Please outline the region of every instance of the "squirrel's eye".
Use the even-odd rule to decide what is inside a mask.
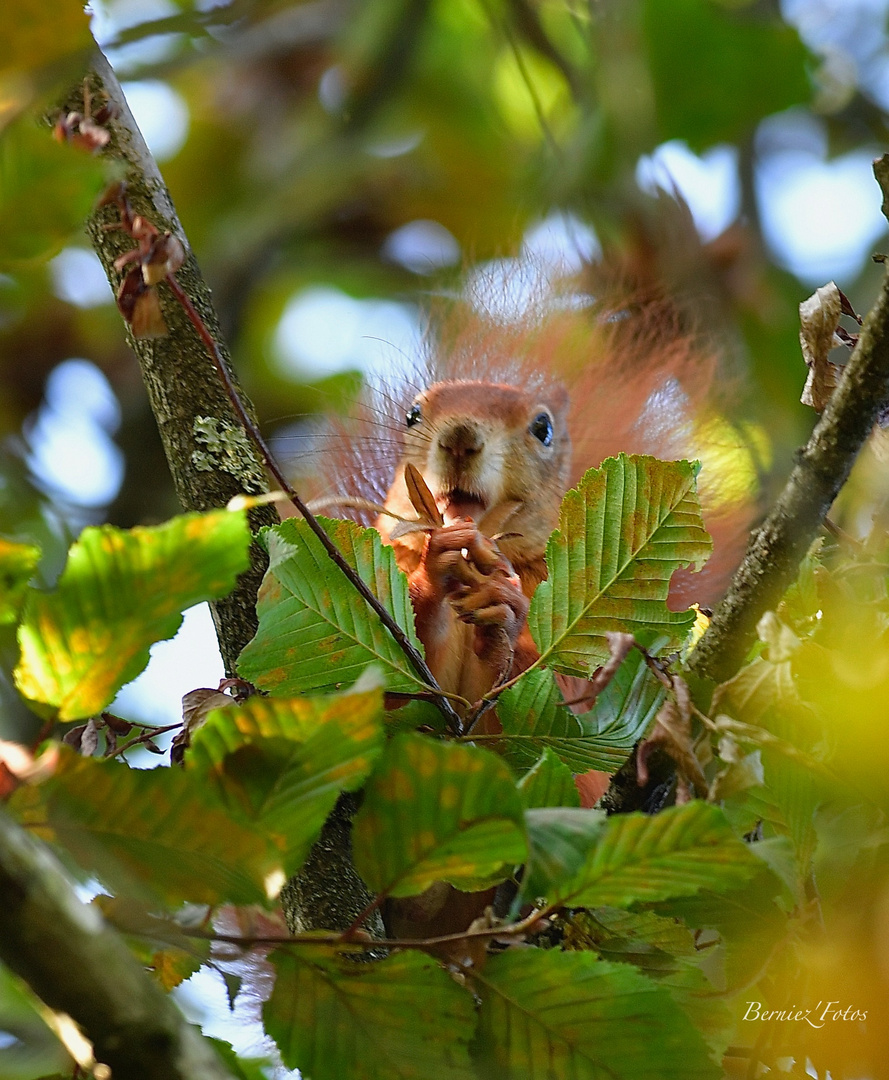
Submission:
[[[415,403],[410,408],[406,414],[406,423],[408,427],[412,427],[419,423],[422,418],[422,414],[420,405]]]
[[[529,427],[529,432],[545,446],[549,446],[552,444],[554,431],[551,417],[546,413],[540,413],[534,418]]]

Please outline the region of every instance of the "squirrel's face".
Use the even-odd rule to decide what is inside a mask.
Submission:
[[[469,517],[478,522],[493,508],[510,503],[517,504],[504,528],[514,539],[513,545],[542,552],[546,539],[557,523],[558,507],[566,487],[570,463],[570,444],[567,427],[567,393],[559,386],[540,398],[506,384],[468,381],[436,383],[417,397],[406,413],[403,460],[389,499],[397,496],[396,488],[407,461],[419,468],[447,524]]]

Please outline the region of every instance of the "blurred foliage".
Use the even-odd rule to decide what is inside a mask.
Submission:
[[[289,300],[314,285],[340,290],[348,298],[418,303],[459,294],[473,267],[518,254],[530,228],[557,211],[570,216],[578,233],[590,226],[630,290],[671,296],[679,322],[696,327],[720,352],[721,418],[702,417],[698,431],[749,432],[766,495],[780,483],[813,418],[798,402],[804,374],[797,341],[797,303],[811,290],[780,266],[764,235],[759,171],[780,148],[764,136],[770,118],[791,108],[824,134],[830,156],[886,142],[887,114],[872,67],[886,53],[885,12],[836,0],[830,34],[803,43],[774,0],[604,0],[592,6],[561,0],[237,0],[215,6],[180,0],[134,22],[123,0],[105,0],[96,23],[123,80],[162,80],[187,110],[187,135],[160,167],[214,296],[240,372],[266,426],[283,437],[313,435],[292,418],[347,407],[360,382],[359,357],[334,374],[284,360],[276,334]],[[879,449],[865,453],[834,510],[838,540],[813,550],[780,608],[763,626],[758,655],[702,708],[712,736],[698,752],[735,835],[755,834],[763,867],[745,884],[714,868],[709,886],[659,896],[628,888],[617,904],[563,920],[564,940],[610,961],[553,954],[525,989],[535,1011],[527,1045],[590,1065],[586,1040],[566,1031],[567,986],[597,984],[645,1022],[622,1063],[632,1076],[647,1024],[661,1046],[664,1010],[683,1010],[711,1050],[736,1046],[722,1063],[729,1075],[748,1076],[756,1058],[800,1077],[807,1057],[821,1076],[879,1076],[888,1059],[889,907],[885,727],[889,621],[886,468]],[[104,162],[51,141],[56,102],[79,80],[88,42],[82,7],[13,0],[0,13],[0,399],[0,543],[8,545],[13,618],[34,543],[44,551],[37,584],[56,578],[71,534],[99,519],[126,526],[165,519],[175,504],[151,415],[112,300],[67,301],[54,255],[87,244],[78,226],[110,174]],[[369,965],[367,976],[309,950],[274,955],[281,982],[266,1019],[289,1063],[322,1061],[327,1048],[289,1012],[295,986],[334,1022],[346,999],[379,1024],[381,986],[401,1009],[421,1001],[403,1058],[428,1045],[426,1004],[445,995],[459,1028],[453,1070],[463,1072],[472,1035],[468,1001],[433,961],[401,957],[402,984]],[[88,358],[107,378],[120,405],[125,480],[112,505],[87,505],[41,476],[33,453],[48,375],[71,357]],[[636,179],[639,159],[673,138],[700,154],[723,142],[736,148],[739,216],[719,237],[700,240],[670,193],[643,191]],[[215,766],[213,820],[230,820],[236,800],[265,806],[261,772],[295,770],[292,732],[246,738],[233,716],[208,727],[226,735]],[[536,784],[530,813],[541,857],[561,845],[539,880],[556,882],[623,851],[619,830],[596,826],[581,846],[569,808],[539,809],[539,791],[566,791],[557,780]],[[168,804],[184,814],[189,854],[179,878],[215,900],[262,896],[271,855],[232,868],[215,848],[212,878],[200,863],[205,834],[186,828],[190,794],[169,782]],[[1,973],[5,1009],[0,1025],[23,1038],[5,1053],[10,1076],[63,1067],[29,999]],[[613,738],[575,748],[570,763],[611,760],[651,718],[660,685],[639,696],[617,685],[599,732]],[[105,804],[67,806],[67,782],[78,771],[120,769],[108,785],[124,807],[133,793],[122,767],[67,758],[54,781],[60,821],[93,814],[78,847],[94,853]],[[165,824],[147,810],[140,834],[117,821],[113,840],[148,880],[175,857]],[[0,733],[33,742],[40,728],[7,678],[18,658],[9,626],[0,627]],[[527,978],[521,953],[496,961],[484,991],[483,1030],[497,1034],[513,1017],[503,985]],[[454,258],[399,259],[391,242],[394,231],[422,220],[448,230]],[[867,263],[839,285],[862,313],[876,295],[879,273]],[[324,812],[309,794],[288,792],[288,809],[308,822],[294,849],[302,852]],[[539,746],[567,743],[544,685],[532,694],[540,699]],[[515,1045],[486,1047],[502,1074],[523,1076]],[[810,1008],[818,1023],[756,1020],[764,1011]],[[241,807],[237,840],[247,850],[254,820]],[[828,0],[807,0],[782,10],[825,14]],[[74,740],[86,756],[100,744],[86,725]],[[691,1064],[704,1076],[712,1072],[699,1038]],[[344,1031],[330,1069],[351,1061]],[[151,807],[153,780],[138,780],[140,798]],[[868,1022],[834,1015],[845,1008],[868,1012]],[[668,1066],[682,1076],[683,1057],[673,1047]],[[103,750],[115,755],[113,728],[105,727]],[[533,757],[516,753],[507,759],[527,770]],[[381,1046],[373,1068],[394,1067]],[[855,35],[840,25],[855,7]],[[552,1024],[543,1015],[553,1001],[561,1006]]]

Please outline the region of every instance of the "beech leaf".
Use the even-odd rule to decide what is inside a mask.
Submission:
[[[74,720],[101,712],[122,686],[136,677],[147,664],[151,643],[173,637],[181,626],[183,610],[200,602],[222,597],[232,590],[237,576],[249,566],[249,534],[245,513],[220,510],[202,514],[185,514],[157,527],[138,527],[127,531],[108,526],[86,528],[69,552],[68,561],[53,591],[29,590],[19,631],[21,657],[14,675],[18,688],[27,699],[53,708],[59,720]]]
[[[286,1065],[315,1080],[430,1080],[470,1080],[473,1074],[466,1049],[474,1027],[474,1005],[471,995],[461,987],[431,957],[415,952],[401,952],[381,961],[362,963],[337,959],[317,948],[293,948],[274,952],[270,959],[276,970],[275,988],[262,1010],[266,1031],[276,1042]]]
[[[479,889],[504,878],[513,865],[523,862],[527,851],[522,824],[522,803],[508,768],[499,756],[474,747],[440,742],[430,737],[410,734],[394,738],[369,782],[353,828],[356,867],[371,889],[397,897],[416,895],[440,879],[464,890]]]
[[[383,746],[382,693],[378,689],[323,698],[282,699],[255,697],[242,706],[231,705],[213,711],[197,731],[185,761],[188,768],[211,779],[221,803],[228,807],[233,819],[254,823],[276,838],[284,853],[285,870],[290,875],[299,868],[342,791],[353,791],[363,783]]]
[[[721,809],[696,800],[683,806],[671,807],[654,816],[637,813],[618,815],[606,820],[589,810],[539,809],[526,812],[531,852],[520,895],[528,902],[544,896],[548,903],[590,907],[608,905],[615,907],[696,894],[701,888],[722,893],[741,886],[762,869],[760,860],[733,833]]]
[[[418,692],[424,686],[395,640],[332,561],[305,522],[290,519],[264,533],[270,564],[260,590],[258,604],[259,630],[239,657],[239,674],[265,691],[282,696],[337,690],[354,682],[372,662],[381,669],[387,691]],[[423,652],[416,636],[406,577],[396,564],[393,550],[383,545],[377,530],[363,528],[351,521],[318,518],[340,551],[398,623],[414,647]]]
[[[284,880],[279,853],[261,828],[250,827],[233,819],[214,799],[207,787],[179,768],[133,769],[116,760],[82,757],[60,744],[55,774],[40,784],[19,788],[10,805],[21,821],[44,838],[63,846],[87,871],[120,895],[130,894],[175,905],[187,901],[210,904],[264,902],[273,897]]]
[[[475,1046],[485,1067],[482,1074],[504,1080],[526,1080],[530,1077],[570,1077],[575,1080],[718,1080],[723,1072],[708,1058],[707,1047],[667,989],[627,965],[605,962],[592,953],[513,948],[490,958],[482,971],[474,973],[474,983],[481,997],[478,1034]]]
[[[671,576],[681,567],[701,568],[713,546],[703,526],[695,490],[697,463],[660,461],[652,457],[620,455],[606,460],[599,469],[590,470],[562,502],[559,527],[548,542],[546,556],[549,578],[538,586],[530,606],[528,625],[544,661],[567,673],[589,677],[611,656],[606,631],[636,632],[646,627],[666,635],[669,646],[679,645],[694,622],[695,611],[673,612],[666,606]]]
[[[614,772],[623,764],[632,748],[653,722],[664,696],[664,688],[648,670],[641,653],[634,650],[627,657],[597,699],[594,710],[578,717],[567,707],[550,671],[540,668],[530,671],[500,697],[497,709],[504,733],[498,740],[498,748],[516,768],[526,769],[532,766],[542,752],[549,749],[576,774],[592,769]]]

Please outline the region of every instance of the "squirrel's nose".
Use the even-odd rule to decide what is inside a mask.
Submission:
[[[463,422],[459,422],[439,433],[438,443],[440,448],[448,455],[456,460],[466,459],[479,453],[484,446],[481,431],[474,425]]]

